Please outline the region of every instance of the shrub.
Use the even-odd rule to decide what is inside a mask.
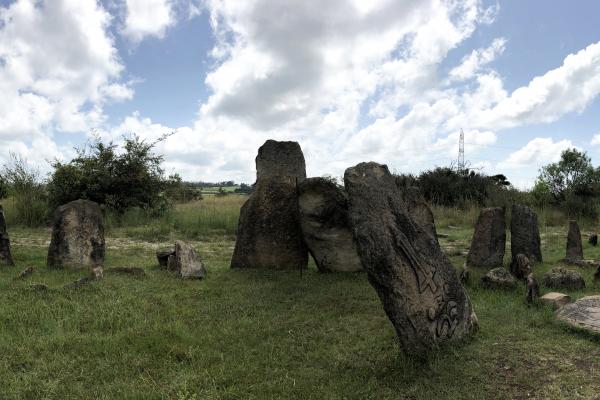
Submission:
[[[8,185],[7,193],[11,194],[13,198],[16,215],[16,222],[30,227],[42,225],[46,221],[47,211],[48,209],[46,192],[38,170],[29,167],[26,160],[11,152],[9,162],[3,166],[3,179]]]

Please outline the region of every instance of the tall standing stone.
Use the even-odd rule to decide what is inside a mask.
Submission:
[[[0,204],[0,266],[15,266],[14,262],[12,258],[11,251],[9,235],[8,235],[5,217],[3,209]]]
[[[354,272],[362,270],[362,265],[355,246],[348,218],[348,204],[345,192],[332,181],[322,178],[309,178],[301,183],[298,188],[301,223],[304,239],[312,256],[320,272]]]
[[[453,266],[436,241],[422,226],[414,221],[407,211],[400,192],[386,166],[371,162],[359,164],[346,170],[344,179],[349,198],[349,214],[358,252],[371,284],[377,292],[406,352],[415,355],[422,355],[429,350],[447,342],[458,340],[470,334],[476,326],[477,320],[468,296],[458,279]]]
[[[305,163],[301,148],[297,142],[281,142],[269,140],[259,150],[256,158],[257,180],[252,193],[241,209],[238,225],[236,243],[231,263],[232,268],[298,269],[307,267],[308,259],[308,251],[302,235],[298,206],[297,185],[306,179]]]
[[[512,259],[511,264],[516,262],[518,253],[526,256],[529,261],[533,264],[538,262],[542,262],[541,241],[539,231],[537,215],[528,207],[523,205],[513,204],[511,211],[511,251]]]
[[[81,268],[86,267],[91,268],[104,265],[105,246],[103,216],[97,203],[86,200],[76,200],[57,208],[54,218],[51,241],[48,252],[47,267],[66,268]]]
[[[504,209],[500,207],[494,208],[486,208],[481,211],[476,223],[470,249],[467,258],[467,265],[489,269],[497,268],[502,266],[505,252],[506,240],[506,226]]]
[[[569,229],[567,238],[566,253],[566,261],[578,261],[583,260],[583,251],[581,235],[579,227],[577,222],[572,219],[569,223]]]
[[[403,190],[403,198],[410,215],[416,223],[420,224],[425,230],[428,233],[437,241],[437,234],[433,212],[431,210],[419,188],[412,186],[414,187],[409,187]]]

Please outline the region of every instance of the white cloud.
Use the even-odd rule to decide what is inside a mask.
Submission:
[[[600,145],[600,133],[594,135],[590,143],[593,146]]]
[[[578,148],[569,140],[563,140],[555,142],[552,138],[535,138],[529,142],[522,148],[510,154],[506,160],[498,164],[499,168],[513,169],[526,167],[539,166],[549,163],[558,161],[563,151],[570,148]]]
[[[126,0],[126,14],[122,33],[130,39],[133,43],[138,43],[146,37],[151,36],[162,39],[165,35],[167,29],[175,24],[176,20],[172,0]],[[194,6],[194,11],[190,8],[190,14],[198,9]],[[190,2],[190,7],[193,6]]]
[[[480,69],[493,61],[505,51],[506,39],[502,38],[496,38],[488,48],[473,50],[471,54],[464,57],[460,65],[452,69],[449,73],[450,80],[455,81],[460,81],[469,79],[475,76],[480,70]]]

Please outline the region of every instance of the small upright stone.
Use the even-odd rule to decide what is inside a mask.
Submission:
[[[529,207],[522,205],[514,204],[511,209],[511,243],[512,263],[516,262],[516,257],[519,253],[525,255],[532,264],[543,262],[541,250],[541,241],[539,231],[537,215]]]
[[[476,223],[470,249],[467,258],[467,264],[470,266],[491,269],[502,266],[505,252],[506,240],[506,226],[504,208],[498,207],[494,208],[486,208],[481,211]]]
[[[168,269],[175,272],[178,272],[182,278],[197,279],[203,279],[206,275],[206,271],[202,261],[192,246],[181,241],[176,241],[174,249],[175,249],[174,254],[169,256],[168,263]]]
[[[371,162],[359,164],[345,171],[344,181],[348,195],[350,220],[359,255],[370,282],[379,295],[385,311],[395,328],[405,352],[421,356],[433,348],[468,336],[477,327],[477,320],[468,296],[458,278],[453,265],[430,234],[409,215],[400,191],[386,166]]]
[[[9,236],[7,230],[6,222],[4,212],[2,207],[0,204],[0,266],[15,266],[11,253],[11,249]]]
[[[596,234],[591,234],[588,240],[589,244],[595,247],[596,246],[598,245],[598,235]]]
[[[47,265],[54,268],[91,268],[103,265],[105,254],[104,226],[101,210],[97,203],[86,200],[76,200],[57,208],[54,218],[51,241],[48,252]]]
[[[302,231],[309,250],[314,259],[318,269],[322,272],[354,272],[362,270],[362,265],[355,246],[348,218],[348,204],[346,194],[333,182],[323,178],[309,178],[302,182],[298,188],[299,203]]]
[[[481,278],[481,282],[484,287],[490,289],[513,289],[517,286],[517,282],[511,273],[502,267],[498,267],[489,271]]]
[[[406,204],[406,206],[410,215],[416,223],[420,224],[425,230],[429,234],[438,242],[438,237],[433,213],[426,201],[419,188],[412,186],[403,190],[403,198]]]
[[[532,273],[530,273],[527,278],[527,289],[526,298],[527,302],[531,304],[532,303],[539,297],[539,285],[537,281]]]
[[[572,219],[569,223],[569,229],[567,238],[566,255],[565,259],[569,262],[571,262],[583,260],[583,252],[581,236],[580,230],[577,222]]]
[[[524,280],[532,271],[532,266],[528,258],[523,254],[517,254],[516,258],[513,261],[510,266],[511,273],[517,278]]]

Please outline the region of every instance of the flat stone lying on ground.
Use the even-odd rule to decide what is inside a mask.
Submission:
[[[5,215],[2,207],[0,204],[0,266],[15,266],[11,253],[10,239],[7,230]]]
[[[537,215],[529,207],[522,205],[514,204],[511,209],[511,248],[512,262],[515,262],[517,254],[522,254],[526,256],[532,264],[542,262],[541,241],[539,231]]]
[[[298,197],[302,230],[305,242],[320,272],[354,272],[362,270],[362,266],[352,234],[348,217],[348,202],[344,191],[337,186],[333,181],[323,178],[309,178],[298,185]]]
[[[583,260],[583,251],[581,235],[579,227],[577,222],[572,219],[569,223],[569,228],[567,237],[566,254],[565,260],[570,261],[576,261]]]
[[[506,226],[504,209],[500,207],[494,208],[486,208],[481,211],[476,223],[469,252],[467,258],[467,265],[480,268],[491,269],[503,266],[506,243]]]
[[[558,311],[557,316],[557,320],[564,322],[573,327],[581,329],[596,334],[600,334],[600,295],[584,297],[570,304],[567,304]]]
[[[297,142],[278,142],[269,139],[259,150],[256,158],[257,180],[253,191],[240,210],[235,247],[231,262],[231,268],[296,269],[306,269],[308,264],[308,251],[302,233],[298,204],[297,185],[306,179],[305,164],[301,148]]]
[[[98,203],[86,200],[76,200],[58,208],[55,213],[53,225],[51,242],[48,251],[47,266],[57,268],[90,268],[103,265],[105,254],[104,226],[102,214]]]
[[[508,271],[503,267],[499,267],[493,269],[489,271],[481,278],[481,282],[484,287],[490,289],[513,289],[517,287],[517,282],[514,276]]]
[[[585,288],[585,282],[582,276],[578,272],[560,267],[554,267],[544,275],[543,280],[544,286],[555,289],[564,289],[577,290]]]
[[[393,324],[405,352],[415,355],[421,355],[441,344],[458,340],[470,334],[477,327],[477,320],[467,293],[459,281],[452,264],[431,235],[409,215],[400,191],[386,166],[371,162],[359,164],[345,171],[344,180],[349,200],[349,216],[359,255],[370,282],[380,297],[387,315]]]
[[[168,261],[168,269],[179,273],[182,278],[193,279],[203,279],[206,275],[206,269],[201,259],[193,247],[190,245],[181,241],[176,241],[174,248],[175,249],[174,254],[170,255]]]
[[[572,301],[570,296],[562,293],[554,292],[550,292],[540,297],[540,301],[544,304],[553,308],[558,309],[571,302]]]

